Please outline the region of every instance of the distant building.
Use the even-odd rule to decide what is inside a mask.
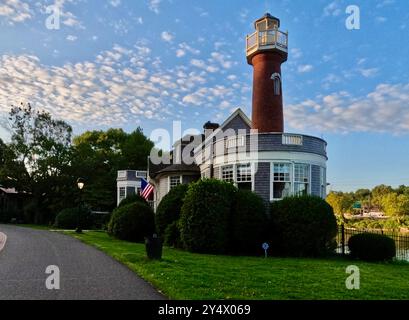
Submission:
[[[132,195],[139,194],[141,187],[141,183],[142,179],[147,179],[147,171],[135,170],[124,170],[118,171],[117,180],[117,205],[119,205],[121,201],[128,197]]]

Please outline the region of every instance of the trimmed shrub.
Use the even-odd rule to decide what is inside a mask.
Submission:
[[[118,207],[120,207],[128,205],[133,203],[140,202],[144,204],[148,205],[148,203],[143,197],[138,194],[134,194],[129,196],[128,197],[121,201]]]
[[[332,207],[324,200],[318,197],[312,196],[301,196],[297,197],[289,197],[271,204],[271,222],[269,230],[272,247],[279,255],[292,256],[314,257],[326,255],[335,249],[335,237],[337,233],[337,222]]]
[[[264,240],[263,234],[267,220],[266,209],[263,199],[253,192],[245,190],[239,190],[236,195],[235,203],[231,213],[230,232],[230,252],[236,254],[253,255],[262,252],[261,246]]]
[[[155,220],[156,225],[159,235],[163,236],[168,226],[179,219],[184,197],[185,197],[188,189],[188,185],[179,185],[171,190],[160,202],[156,211]]]
[[[376,261],[385,261],[392,260],[396,255],[396,248],[395,241],[389,237],[384,235],[379,234],[367,233],[358,234],[351,237],[348,242],[348,246],[350,251],[350,256],[355,259],[375,262]]]
[[[171,247],[180,248],[182,247],[180,234],[179,225],[178,226],[179,221],[174,221],[174,222],[168,225],[164,233],[164,244]]]
[[[237,190],[232,184],[218,180],[212,179],[201,180],[190,185],[188,190],[181,210],[180,227],[181,239],[183,244],[186,249],[192,252],[218,254],[226,253],[228,249],[228,226],[230,214],[234,203]]]
[[[154,214],[150,206],[147,205],[140,202],[136,202],[116,208],[113,213],[110,221],[108,225],[108,233],[119,239],[135,242],[143,242],[145,237],[150,236],[155,233]]]
[[[79,220],[81,228],[88,229],[92,227],[92,220],[90,211],[85,209],[73,208],[68,208],[59,212],[55,219],[54,225],[59,228],[68,229],[75,229],[78,225],[78,218]]]

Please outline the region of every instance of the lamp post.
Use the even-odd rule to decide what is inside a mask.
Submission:
[[[80,196],[78,210],[77,220],[77,224],[76,233],[82,233],[81,223],[80,218],[81,213],[82,195],[83,189],[85,185],[85,180],[82,178],[78,178],[77,182],[77,186],[80,192]]]

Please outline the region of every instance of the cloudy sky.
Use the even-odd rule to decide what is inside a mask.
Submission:
[[[283,67],[283,80],[285,99],[286,131],[318,135],[329,142],[329,181],[332,189],[347,190],[384,183],[394,185],[409,183],[409,1],[402,0],[352,1],[361,9],[360,30],[348,30],[345,25],[348,1],[303,0],[235,1],[151,0],[0,0],[0,119],[4,119],[12,104],[29,101],[37,108],[46,110],[70,123],[78,134],[86,130],[121,127],[129,131],[141,126],[147,135],[157,128],[171,129],[173,120],[181,120],[183,130],[200,129],[207,120],[222,122],[235,108],[240,107],[249,115],[251,111],[252,68],[247,65],[244,52],[245,35],[253,32],[253,21],[268,11],[281,19],[283,29],[289,31],[290,52],[288,61]],[[59,27],[52,14],[56,8],[60,14]],[[7,132],[0,128],[0,138],[7,140]]]

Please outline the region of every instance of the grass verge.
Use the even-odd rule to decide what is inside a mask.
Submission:
[[[328,299],[332,300],[345,299],[409,299],[409,264],[405,263],[376,264],[338,259],[308,259],[239,257],[204,255],[194,254],[170,248],[164,248],[163,261],[149,261],[146,257],[144,245],[117,240],[110,237],[105,232],[95,232],[91,231],[80,235],[70,232],[66,233],[88,244],[96,247],[127,266],[143,278],[152,284],[171,299],[186,299],[190,300],[211,299],[257,299],[264,300],[279,299]],[[360,267],[361,285],[360,290],[347,290],[345,283],[348,276],[345,269],[352,264]]]

